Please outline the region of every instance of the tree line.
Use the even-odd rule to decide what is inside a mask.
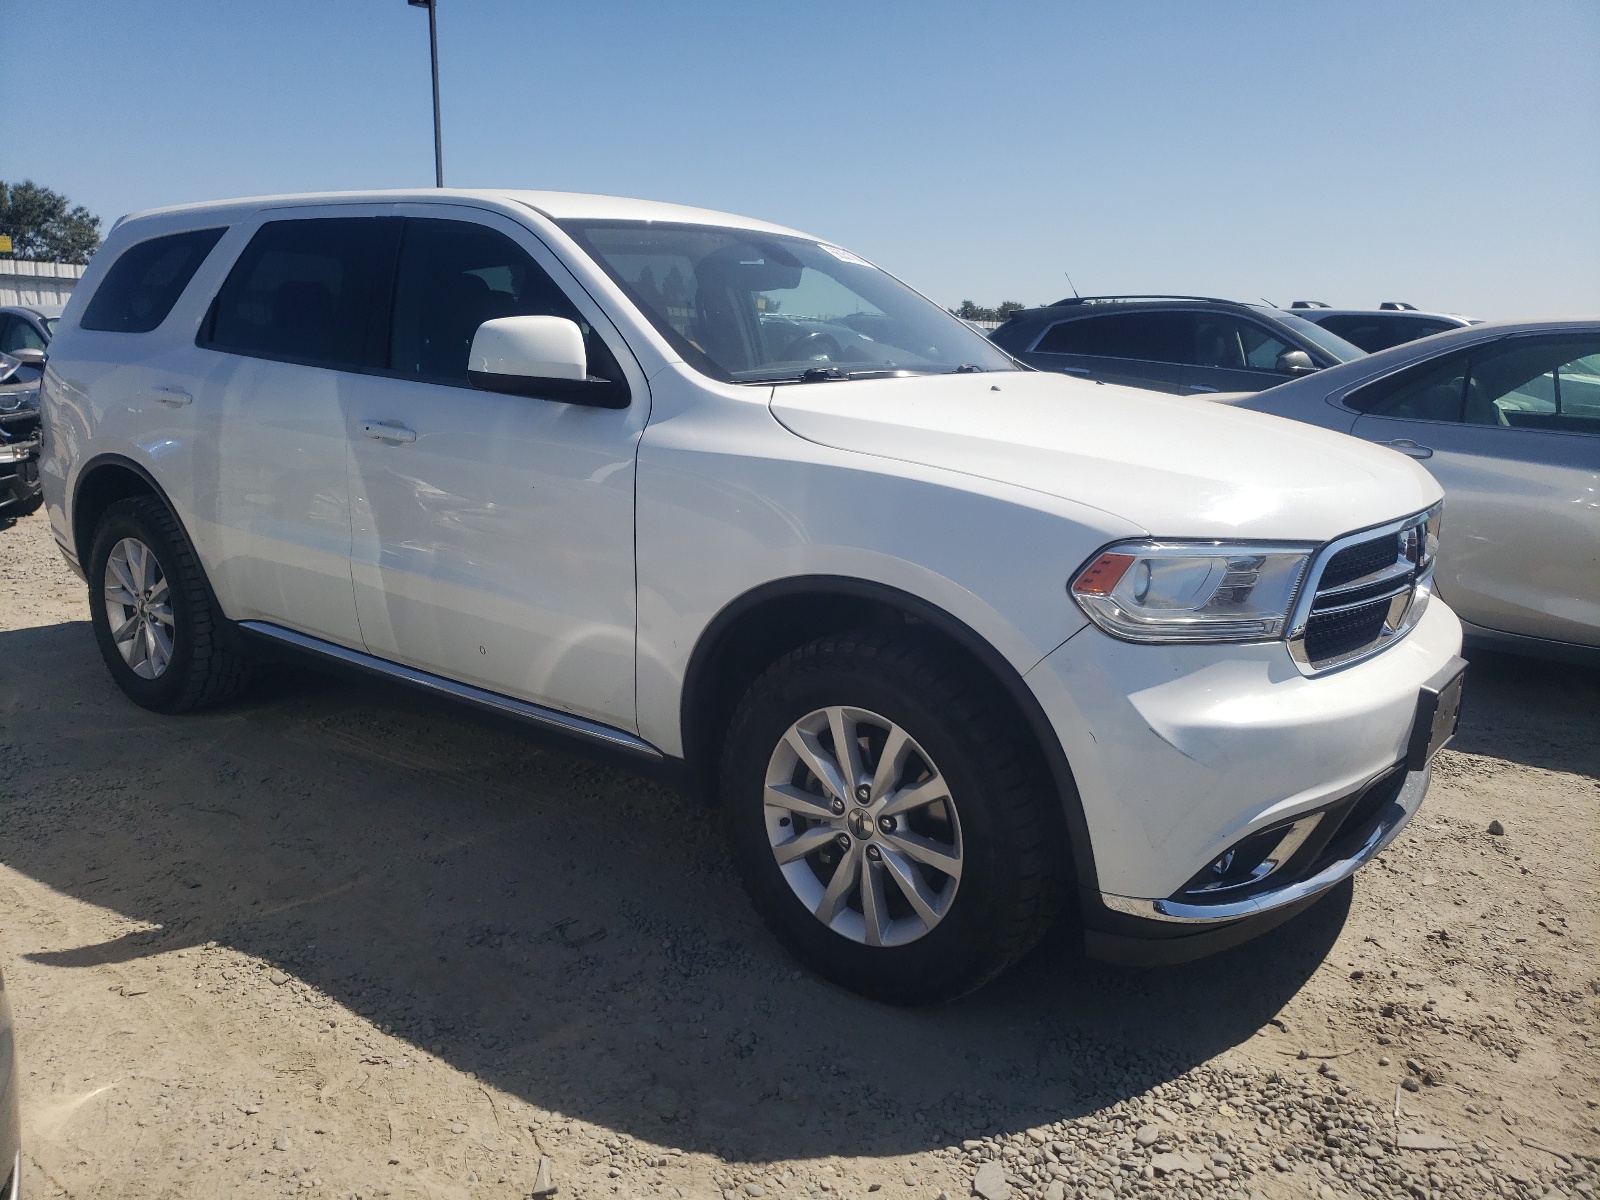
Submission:
[[[1004,301],[994,308],[983,307],[968,299],[964,299],[958,308],[947,310],[963,320],[978,321],[1003,321],[1012,313],[1023,310],[1029,306],[1015,301]]]
[[[100,243],[100,219],[83,206],[71,204],[67,197],[28,180],[16,184],[0,180],[0,234],[11,237],[12,246],[9,256],[0,251],[0,257],[85,265]]]

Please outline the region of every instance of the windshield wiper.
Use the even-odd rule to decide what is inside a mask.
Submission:
[[[950,373],[982,373],[985,369],[976,364],[968,363],[964,363],[954,368]]]
[[[908,377],[929,372],[915,371],[904,368],[873,368],[847,372],[836,366],[807,368],[794,375],[769,376],[737,380],[740,384],[755,385],[814,383]]]

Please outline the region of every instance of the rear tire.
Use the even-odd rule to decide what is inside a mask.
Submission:
[[[176,518],[161,501],[148,495],[118,501],[107,509],[97,526],[86,565],[92,621],[99,648],[116,683],[134,703],[161,713],[179,713],[218,704],[236,694],[248,679],[248,662],[238,637],[222,615],[193,548]]]
[[[866,632],[828,636],[784,656],[758,678],[735,711],[722,760],[721,801],[744,887],[781,942],[810,968],[851,990],[879,1001],[910,1005],[949,1000],[979,988],[1028,951],[1042,936],[1055,913],[1065,851],[1047,807],[1056,802],[1039,783],[1024,735],[999,717],[985,690],[935,652],[910,641]]]

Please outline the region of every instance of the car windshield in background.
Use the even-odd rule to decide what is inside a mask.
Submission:
[[[1018,369],[1008,355],[962,322],[889,275],[847,251],[807,239],[737,229],[649,222],[572,220],[561,226],[608,272],[688,363],[716,379],[740,383],[805,382],[831,379]]]
[[[1316,346],[1338,364],[1365,357],[1367,352],[1336,334],[1312,322],[1284,312],[1273,312],[1274,318],[1295,331],[1303,338]]]

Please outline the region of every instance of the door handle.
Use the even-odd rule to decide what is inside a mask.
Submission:
[[[397,423],[377,421],[362,421],[361,432],[370,439],[393,444],[415,443],[417,437],[416,432]]]
[[[1432,448],[1420,445],[1411,439],[1403,438],[1378,443],[1417,459],[1426,459],[1431,457],[1434,452]]]
[[[158,385],[152,389],[152,393],[158,402],[171,407],[181,407],[192,403],[193,396],[186,390],[180,387],[167,385]]]
[[[1191,391],[1205,393],[1215,393],[1219,391],[1218,388],[1205,385],[1194,384],[1186,385]]]

